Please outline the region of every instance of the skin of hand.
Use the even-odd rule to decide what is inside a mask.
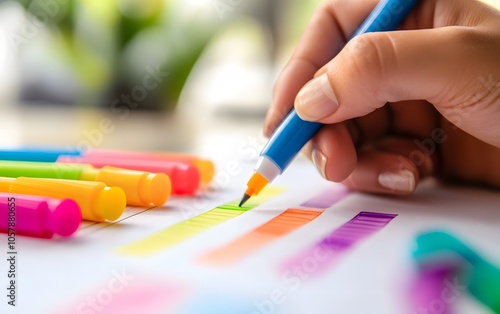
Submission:
[[[326,179],[343,183],[352,189],[375,193],[394,194],[411,194],[423,177],[432,176],[449,181],[500,187],[500,12],[474,0],[421,0],[397,31],[362,34],[345,44],[347,40],[378,2],[374,0],[326,0],[314,13],[293,55],[276,82],[272,104],[267,116],[264,128],[264,134],[269,137],[293,106],[302,119],[325,124],[303,150]]]

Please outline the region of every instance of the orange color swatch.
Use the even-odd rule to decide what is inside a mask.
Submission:
[[[284,236],[315,219],[324,212],[320,209],[288,209],[264,224],[221,247],[208,252],[200,257],[200,261],[204,263],[219,265],[225,265],[234,263],[248,255],[252,252],[279,238]]]

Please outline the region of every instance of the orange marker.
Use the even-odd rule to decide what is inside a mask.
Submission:
[[[108,187],[102,182],[81,181],[58,179],[28,178],[27,177],[11,178],[0,177],[0,192],[26,194],[51,197],[61,199],[73,199],[79,206],[82,212],[83,219],[100,222],[107,220],[113,221],[119,218],[125,209],[126,203],[126,197],[124,191],[118,187]]]

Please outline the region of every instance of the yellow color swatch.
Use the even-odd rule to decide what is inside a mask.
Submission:
[[[238,206],[240,200],[238,200],[219,206],[204,213],[171,226],[159,232],[140,240],[134,242],[118,249],[118,252],[126,255],[145,256],[156,254],[170,247],[186,240],[196,235],[217,225],[234,218],[258,206],[269,199],[281,193],[285,190],[280,187],[268,187],[257,196],[253,197],[245,204],[241,207]]]

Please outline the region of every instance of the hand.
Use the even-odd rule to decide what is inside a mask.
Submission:
[[[400,27],[402,31],[371,33],[358,36],[344,46],[345,42],[379,1],[373,0],[327,0],[315,12],[295,52],[276,83],[273,102],[266,119],[264,134],[269,136],[293,106],[302,119],[326,124],[306,146],[304,152],[309,156],[326,179],[344,183],[351,188],[369,192],[395,194],[408,194],[414,191],[420,179],[427,176],[434,176],[445,179],[500,187],[500,13],[479,2],[470,0],[421,0]]]

